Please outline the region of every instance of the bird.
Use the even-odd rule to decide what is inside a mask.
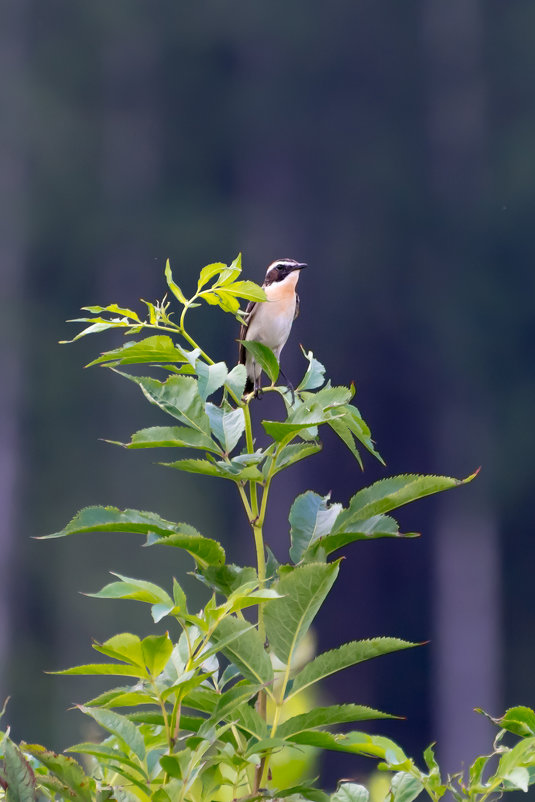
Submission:
[[[268,267],[262,287],[267,297],[267,302],[249,302],[245,314],[246,319],[240,330],[240,340],[259,342],[269,347],[279,362],[281,351],[288,339],[293,322],[299,313],[300,304],[296,289],[301,270],[307,267],[306,263],[287,258],[274,260]],[[261,393],[260,381],[262,368],[241,342],[239,352],[239,363],[246,365],[247,377],[244,392],[245,396],[254,391],[254,396],[259,397]]]

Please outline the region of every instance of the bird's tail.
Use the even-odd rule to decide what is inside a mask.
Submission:
[[[254,383],[248,376],[245,384],[244,393],[244,394],[248,394],[253,391],[254,387]]]

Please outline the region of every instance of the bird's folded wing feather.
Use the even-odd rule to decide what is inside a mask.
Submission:
[[[250,301],[247,306],[245,313],[247,321],[247,323],[241,324],[239,340],[245,340],[251,320],[256,310],[257,304],[256,302]],[[239,364],[245,364],[246,360],[246,348],[240,341],[239,346]]]
[[[300,312],[300,300],[299,296],[296,291],[295,295],[296,299],[295,313],[294,316],[294,320],[297,318]]]

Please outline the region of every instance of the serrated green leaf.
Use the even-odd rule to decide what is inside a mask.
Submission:
[[[141,322],[136,312],[124,307],[120,307],[116,304],[112,304],[105,307],[99,306],[90,306],[82,307],[82,311],[87,311],[93,314],[100,314],[104,312],[108,312],[114,314],[118,314],[130,318],[139,323]]]
[[[170,337],[165,335],[156,335],[139,341],[126,342],[121,347],[101,353],[101,356],[89,363],[87,367],[105,363],[122,364],[139,364],[182,363],[188,361],[183,349],[176,345]]]
[[[224,288],[226,292],[240,298],[255,302],[263,302],[267,301],[267,297],[263,288],[254,282],[249,280],[244,280],[240,281],[235,281]]]
[[[207,460],[196,459],[190,458],[192,459],[184,459],[176,461],[160,463],[161,465],[189,473],[200,474],[215,477],[222,477],[222,472],[215,463]]]
[[[320,451],[322,447],[321,443],[297,443],[284,446],[278,454],[275,460],[274,475],[287,468],[299,461]]]
[[[278,361],[272,350],[267,346],[260,342],[245,340],[238,341],[250,352],[254,359],[262,368],[273,384],[277,381],[280,369]]]
[[[301,422],[282,422],[265,420],[261,422],[263,427],[267,434],[277,442],[281,442],[287,438],[290,439],[292,435],[300,434],[324,422],[320,414],[311,413],[308,420]]]
[[[319,655],[310,662],[296,675],[288,698],[326,677],[346,668],[374,658],[383,655],[417,646],[417,644],[395,638],[382,637],[365,640],[349,642],[336,649],[330,650]]]
[[[392,802],[412,802],[421,794],[424,789],[423,784],[420,779],[406,772],[398,772],[393,777],[391,783],[391,792]]]
[[[196,379],[188,376],[172,375],[164,382],[160,382],[155,379],[144,377],[139,377],[117,371],[121,375],[138,385],[147,399],[153,404],[191,428],[210,436],[210,423],[205,411],[203,403],[198,391],[198,384]]]
[[[220,697],[216,691],[206,686],[198,687],[187,693],[184,699],[184,705],[198,711],[211,714],[214,710]]]
[[[93,698],[85,703],[86,706],[107,708],[126,707],[131,707],[141,705],[157,705],[158,701],[156,697],[141,690],[132,691],[133,686],[124,686],[111,689]]]
[[[202,536],[192,527],[186,524],[182,524],[179,531],[162,537],[154,536],[148,538],[146,545],[150,546],[155,545],[162,545],[184,549],[194,558],[200,568],[204,568],[210,565],[218,566],[224,563],[225,559],[225,551],[218,541]]]
[[[95,664],[85,664],[62,670],[49,672],[46,673],[61,675],[89,675],[93,676],[102,675],[127,676],[141,678],[146,676],[146,672],[140,668],[130,665],[126,665],[107,663],[97,663]]]
[[[376,515],[386,513],[390,511],[417,499],[462,485],[471,481],[478,473],[474,473],[463,480],[441,476],[411,475],[401,475],[378,481],[369,487],[363,489],[353,496],[347,509],[341,512],[334,524],[333,531],[338,532],[347,531],[355,526],[355,522],[364,520]]]
[[[198,293],[210,280],[210,279],[219,274],[228,267],[223,263],[219,262],[210,264],[202,268],[200,272],[197,289]]]
[[[217,541],[202,536],[191,526],[187,524],[169,522],[153,513],[129,509],[122,511],[112,507],[88,507],[78,513],[68,525],[61,531],[38,539],[56,538],[78,533],[97,532],[132,532],[146,535],[148,545],[155,543],[164,543],[185,549],[200,565],[219,564],[225,560],[224,550]]]
[[[383,515],[377,515],[362,521],[355,521],[351,528],[347,523],[348,531],[335,531],[320,537],[313,541],[303,554],[303,559],[307,561],[319,560],[321,557],[325,558],[332,553],[346,545],[356,541],[391,537],[406,538],[419,537],[418,533],[404,533],[400,532],[398,524],[391,516]],[[335,530],[338,523],[334,522],[333,529]]]
[[[473,786],[481,784],[482,780],[483,773],[488,763],[492,756],[486,755],[477,757],[472,764],[469,771],[470,783]]]
[[[220,298],[215,292],[204,290],[201,297],[210,305],[216,306],[220,305]]]
[[[220,275],[216,283],[220,287],[225,287],[233,283],[237,279],[241,272],[241,266],[237,264],[236,259],[233,264],[223,270]]]
[[[77,754],[90,755],[94,756],[104,765],[122,764],[138,772],[148,780],[148,779],[142,767],[124,754],[121,750],[104,742],[99,743],[83,742],[67,748],[65,751]]]
[[[307,784],[301,783],[301,784],[282,790],[278,790],[277,793],[278,797],[283,798],[297,796],[295,802],[330,802],[330,796],[326,793]]]
[[[250,701],[257,694],[261,687],[257,682],[253,684],[242,681],[238,683],[221,695],[213,714],[209,719],[212,723],[216,723],[220,720],[232,720],[236,709]]]
[[[165,277],[168,285],[171,291],[179,301],[181,304],[185,305],[187,304],[187,300],[184,295],[179,286],[174,282],[170,265],[170,262],[168,258],[166,262],[165,273]]]
[[[164,536],[177,532],[177,524],[167,521],[154,513],[130,509],[120,510],[114,507],[93,506],[82,509],[63,530],[37,539],[46,539],[63,537],[73,534],[96,532],[127,532],[147,535],[152,533]]]
[[[496,719],[492,719],[499,727],[522,737],[531,736],[535,736],[535,712],[530,708],[523,706],[517,706],[508,709],[502,717]]]
[[[438,763],[437,763],[434,752],[433,745],[428,746],[423,754],[424,760],[430,774],[434,773],[440,776]]]
[[[157,603],[151,606],[151,615],[155,623],[159,623],[162,619],[168,615],[177,615],[179,611],[172,605],[160,603]]]
[[[245,365],[241,364],[237,364],[229,373],[225,381],[225,386],[228,387],[239,399],[243,394],[247,377],[247,371]]]
[[[146,666],[151,675],[158,676],[164,669],[170,657],[173,650],[173,644],[167,632],[163,635],[159,636],[149,636],[143,639],[141,643],[144,660]]]
[[[335,562],[330,564],[311,563],[303,566],[299,566],[283,576],[272,587],[283,597],[266,603],[264,607],[264,621],[270,646],[278,658],[285,664],[289,664],[301,639],[305,635],[334,582],[338,573],[339,564]]]
[[[162,714],[152,710],[140,710],[135,712],[127,714],[127,718],[134,723],[139,724],[147,724],[162,727],[166,726]],[[183,722],[183,718],[181,715],[181,723]],[[185,725],[183,729],[187,729]]]
[[[218,300],[218,304],[223,310],[235,314],[240,310],[240,304],[236,297],[228,290],[231,289],[226,287],[224,288],[216,288],[212,294]]]
[[[390,719],[396,717],[368,707],[354,704],[347,704],[343,705],[334,705],[326,707],[318,707],[306,713],[300,714],[288,719],[277,728],[277,735],[282,738],[287,739],[305,731],[336,724],[377,719]]]
[[[127,599],[136,600],[152,604],[160,603],[174,606],[171,598],[165,591],[156,584],[143,580],[139,580],[123,576],[119,574],[112,572],[121,581],[110,583],[96,593],[88,593],[84,595],[95,598],[120,599]]]
[[[38,776],[38,787],[40,794],[36,799],[50,798],[54,800],[59,799],[71,801],[78,799],[69,788],[54,775],[42,769]],[[43,794],[45,791],[49,792],[50,796],[47,794],[45,798]],[[95,798],[98,799],[99,795]]]
[[[304,348],[301,346],[302,351],[309,364],[303,378],[297,388],[297,392],[304,391],[311,391],[323,385],[324,381],[325,367],[314,356],[312,351],[306,352]]]
[[[115,780],[116,784],[113,787],[113,793],[112,802],[143,802],[149,802],[146,792],[148,780],[139,778],[139,769],[135,772],[129,770],[121,763],[118,762],[114,764],[110,764],[109,769],[119,776]],[[103,802],[110,802],[105,797]]]
[[[330,532],[336,519],[343,508],[340,503],[330,504],[330,494],[323,497],[312,491],[307,491],[296,498],[290,510],[289,519],[291,527],[290,534],[291,541],[290,556],[294,563],[299,562],[308,548],[316,541]]]
[[[64,529],[56,533],[38,538],[36,539],[46,539],[62,537],[73,534],[96,532],[127,532],[147,535],[156,534],[163,536],[177,532],[178,525],[168,521],[153,513],[130,509],[120,510],[114,507],[93,506],[85,508],[78,513]]]
[[[253,628],[246,622],[230,616],[220,622],[212,637],[215,644],[227,644],[220,647],[223,654],[239,668],[246,680],[263,685],[269,685],[273,680],[273,671],[271,662],[265,650],[264,645],[257,630]],[[226,639],[236,635],[229,644]],[[267,603],[272,604],[279,600]]]
[[[61,781],[68,791],[68,798],[76,802],[93,802],[95,789],[95,781],[86,775],[80,765],[74,758],[48,750],[39,745],[31,744],[24,747],[26,751],[34,757]]]
[[[203,432],[184,426],[177,426],[171,427],[157,426],[140,430],[132,435],[130,443],[120,444],[130,449],[161,447],[169,448],[180,447],[188,447],[220,454],[221,450],[212,438]]]
[[[188,361],[188,363],[185,363],[178,367],[176,365],[169,363],[159,365],[162,369],[174,374],[180,375],[184,375],[195,376],[196,372],[195,370]]]
[[[254,465],[242,467],[241,465],[236,466],[231,459],[228,463],[220,461],[216,463],[207,460],[191,459],[184,459],[168,463],[159,463],[165,466],[190,473],[194,473],[231,480],[237,482],[253,480],[259,482],[263,481],[263,475]]]
[[[144,669],[144,664],[140,638],[138,636],[128,632],[125,632],[114,635],[103,643],[93,642],[93,648],[98,652],[115,659],[134,664]]]
[[[24,757],[20,749],[7,737],[4,742],[4,760],[5,780],[7,784],[7,789],[6,802],[35,802],[36,798],[36,784],[34,771],[28,762]]]
[[[227,365],[223,362],[212,364],[207,364],[201,360],[197,360],[196,367],[198,377],[198,392],[204,402],[205,400],[217,390],[222,387],[226,380],[228,375]]]
[[[237,723],[240,728],[260,741],[267,737],[267,728],[265,720],[260,715],[255,708],[248,704],[243,704],[234,710],[232,717]]]
[[[313,393],[307,392],[301,392],[300,394],[306,406],[313,406],[318,407],[323,411],[338,407],[345,407],[348,403],[352,396],[351,388],[343,386],[331,386],[329,382],[325,387]]]
[[[508,790],[511,788],[515,789],[519,789],[525,792],[529,791],[530,778],[530,774],[526,767],[518,767],[513,769],[504,777],[505,789]]]
[[[307,403],[296,400],[293,410],[285,422],[273,421],[261,421],[265,431],[275,440],[279,442],[299,433],[302,438],[307,431],[313,432],[315,427],[345,414],[343,407],[334,404],[323,406],[315,402],[315,394],[309,393]],[[335,390],[340,388],[323,388],[320,393],[327,389]],[[334,395],[331,400],[335,399]],[[343,390],[348,388],[341,388]]]
[[[177,578],[173,578],[173,598],[175,606],[179,608],[183,612],[187,613],[187,598],[182,588],[176,579]]]
[[[127,745],[138,758],[142,761],[145,755],[145,747],[143,738],[139,730],[128,718],[113,711],[109,710],[79,706],[80,710],[92,718],[102,727],[117,737]]]
[[[347,782],[342,782],[335,793],[331,795],[330,802],[368,802],[369,798],[369,791],[363,786],[355,783]]]
[[[228,600],[229,608],[229,612],[236,612],[272,599],[280,598],[276,591],[270,588],[259,588],[247,592],[243,591],[237,591],[230,596]]]
[[[200,574],[196,575],[199,580],[213,589],[227,597],[235,590],[247,582],[254,582],[258,583],[258,578],[256,570],[250,566],[244,567],[233,564],[226,564],[219,566],[209,566],[200,570]]]
[[[375,448],[371,437],[371,433],[369,428],[361,416],[357,408],[349,404],[345,409],[345,415],[343,420],[357,440],[374,456],[384,465],[384,461]]]
[[[345,423],[343,418],[339,419],[333,419],[328,421],[328,424],[349,449],[357,461],[360,467],[363,468],[362,458],[356,446],[354,437],[348,425]]]
[[[312,746],[332,751],[338,751],[374,757],[384,758],[385,752],[385,748],[374,744],[371,737],[361,732],[352,732],[345,734],[328,732],[317,730],[311,730],[298,733],[287,740],[293,743]]]
[[[280,750],[288,746],[287,742],[277,737],[267,737],[253,743],[249,746],[245,756],[248,758],[262,754],[270,753],[274,750]]]
[[[309,730],[292,735],[288,740],[293,743],[317,747],[323,749],[361,755],[385,760],[387,752],[396,758],[399,763],[407,759],[400,747],[389,739],[382,736],[373,736],[357,731],[353,731],[346,734],[329,732],[317,730]]]
[[[101,319],[94,321],[87,327],[78,333],[75,337],[70,340],[64,340],[60,341],[60,344],[70,344],[87,335],[92,334],[99,333],[110,328],[129,327],[130,324],[126,321],[120,320],[109,321]],[[66,322],[90,322],[92,319],[82,318],[81,319],[71,320]]]
[[[500,758],[496,775],[503,778],[507,777],[517,768],[531,766],[535,763],[535,737],[525,738],[503,753]]]
[[[205,407],[210,423],[211,430],[223,448],[226,454],[230,453],[238,443],[245,429],[245,420],[243,408],[239,407],[233,410],[227,411],[208,402]]]

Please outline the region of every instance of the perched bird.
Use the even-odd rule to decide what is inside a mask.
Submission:
[[[279,361],[281,352],[289,336],[292,324],[299,312],[299,298],[296,292],[296,287],[301,270],[308,265],[290,259],[277,259],[267,269],[263,286],[268,301],[249,304],[246,311],[246,321],[241,327],[239,340],[255,341],[268,346]],[[247,371],[246,394],[254,390],[255,396],[259,395],[260,387],[261,367],[254,359],[251,353],[240,342],[239,363],[245,364]]]

